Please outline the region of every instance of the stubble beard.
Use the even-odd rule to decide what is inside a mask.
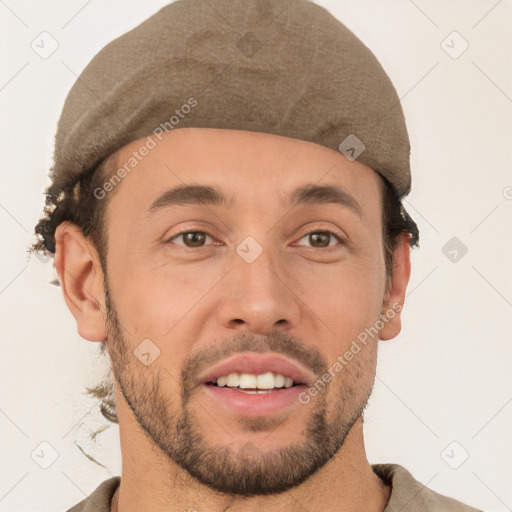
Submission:
[[[205,430],[193,408],[193,391],[181,388],[181,408],[171,406],[179,403],[180,399],[170,400],[168,390],[161,387],[162,378],[161,369],[143,366],[127,347],[131,346],[123,335],[116,309],[107,292],[107,346],[115,381],[133,415],[143,431],[165,456],[202,484],[216,491],[238,497],[279,494],[301,484],[323,467],[340,449],[357,419],[362,415],[371,394],[373,383],[365,383],[367,392],[362,394],[360,384],[345,378],[342,388],[330,391],[341,397],[335,408],[332,421],[328,421],[326,398],[329,393],[325,392],[315,396],[316,402],[303,431],[302,441],[271,451],[262,451],[250,440],[237,451],[226,446],[209,444],[205,435]],[[281,427],[272,420],[267,418],[241,418],[240,423],[246,432],[260,432],[266,429],[269,437]],[[264,344],[274,350],[277,342],[271,336],[265,340],[252,340],[251,346]],[[293,418],[284,419],[283,424],[294,425]],[[169,479],[176,469],[169,464]],[[353,376],[361,372],[354,367]],[[230,437],[227,432],[226,442]]]

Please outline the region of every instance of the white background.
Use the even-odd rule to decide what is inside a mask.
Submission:
[[[414,0],[328,0],[318,1],[356,33],[378,57],[397,88],[405,112],[412,144],[413,190],[405,204],[421,230],[421,248],[412,252],[413,271],[405,307],[403,331],[396,339],[381,343],[375,390],[366,414],[365,429],[369,461],[400,463],[431,488],[489,512],[512,510],[512,397],[510,320],[512,316],[512,173],[509,156],[512,139],[512,2],[508,0]],[[2,65],[0,69],[1,151],[0,215],[2,243],[0,289],[1,316],[0,401],[0,511],[63,511],[84,498],[104,479],[121,473],[118,427],[110,426],[92,442],[87,436],[103,424],[96,402],[84,394],[85,386],[94,384],[104,368],[96,357],[98,345],[81,339],[59,288],[49,285],[52,264],[25,257],[31,233],[41,211],[56,125],[66,95],[79,72],[106,43],[140,23],[167,2],[160,1],[38,0],[1,0],[0,5],[0,37]],[[48,31],[60,46],[49,58],[43,60],[30,46],[42,31]],[[44,440],[59,454],[57,459],[47,470],[40,467],[30,455]],[[441,250],[453,236],[469,249],[453,263]],[[457,31],[470,45],[456,60],[444,50],[458,53],[464,41],[451,32]],[[50,459],[52,449],[45,445],[35,451]],[[461,461],[466,450],[470,457],[457,470],[448,466]],[[92,455],[104,468],[84,457],[79,446]]]

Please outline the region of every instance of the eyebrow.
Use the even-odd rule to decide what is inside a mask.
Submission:
[[[288,201],[281,199],[281,205],[285,207],[289,206],[293,207],[302,204],[312,205],[321,204],[337,204],[348,208],[362,218],[364,218],[363,210],[357,201],[348,192],[336,185],[324,185],[320,186],[312,184],[308,184],[297,189],[293,192]]]
[[[229,208],[235,203],[233,196],[228,197],[217,187],[202,185],[180,185],[166,191],[157,198],[146,211],[146,215],[151,215],[164,208],[171,206],[202,204],[223,206]],[[283,208],[290,208],[299,205],[334,204],[340,205],[350,209],[362,218],[364,217],[363,210],[357,201],[347,192],[336,185],[323,185],[307,184],[295,190],[288,199],[281,197],[279,202]]]
[[[150,215],[163,208],[176,205],[201,204],[218,205],[228,207],[232,206],[233,202],[233,198],[226,197],[221,190],[215,187],[202,185],[180,185],[166,191],[157,198],[146,211],[146,215]]]

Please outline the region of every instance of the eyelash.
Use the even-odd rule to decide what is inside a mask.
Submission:
[[[321,229],[317,228],[309,231],[302,235],[298,240],[301,240],[309,235],[313,233],[317,233],[328,234],[333,236],[339,240],[340,245],[344,245],[344,241],[335,231],[328,229]],[[174,235],[165,242],[170,243],[177,238],[185,234],[192,233],[202,233],[208,236],[213,240],[215,239],[211,234],[203,230],[188,229],[178,233]],[[313,247],[309,247],[315,251],[330,252],[339,248],[336,246],[328,246],[323,248]],[[194,251],[206,248],[205,246],[197,247],[188,247],[184,245],[179,244],[184,250]]]

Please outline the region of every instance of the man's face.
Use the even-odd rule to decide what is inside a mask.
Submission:
[[[337,372],[332,367],[365,329],[375,325],[384,309],[385,269],[382,247],[379,176],[369,168],[319,145],[271,135],[239,131],[204,129],[180,129],[170,133],[118,184],[107,209],[108,347],[113,367],[120,427],[133,429],[153,440],[165,460],[176,463],[205,484],[222,492],[250,495],[283,491],[307,479],[336,454],[367,402],[374,381],[377,337],[372,339]],[[211,385],[218,378],[237,371],[257,376],[271,371],[296,378],[295,386],[257,392]],[[161,200],[151,207],[170,188],[192,185],[213,187],[227,197],[227,204],[186,200],[178,204]],[[340,187],[351,199],[352,205],[325,201],[325,189],[308,195],[308,201],[290,203],[295,190],[305,187]],[[117,168],[122,166],[142,144],[138,141],[118,151]],[[309,387],[316,384],[321,391],[304,399]],[[331,379],[321,380],[331,368]],[[233,364],[216,369],[224,361]]]

